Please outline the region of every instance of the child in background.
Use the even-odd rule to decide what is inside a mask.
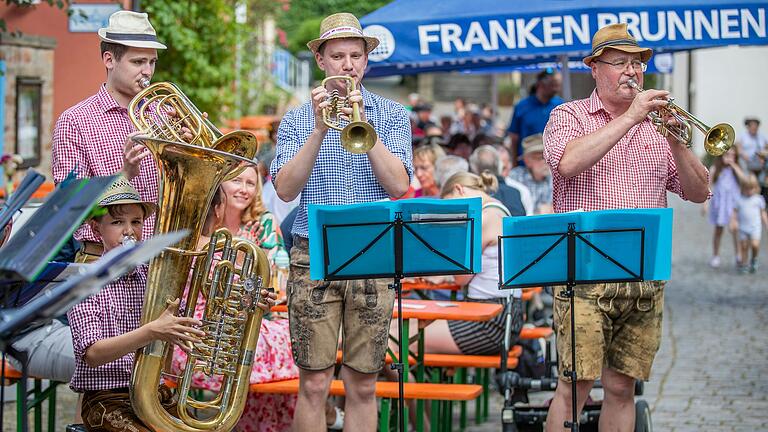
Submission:
[[[739,269],[742,273],[750,272],[755,273],[758,267],[757,260],[760,244],[762,230],[768,226],[768,215],[766,212],[766,202],[764,198],[760,193],[760,187],[757,178],[754,174],[750,174],[742,185],[742,195],[738,202],[736,209],[738,215],[739,227],[739,237],[742,260]],[[751,250],[751,258],[749,253]],[[749,261],[746,259],[750,257]]]
[[[708,206],[710,223],[714,225],[713,240],[713,255],[709,263],[712,268],[718,268],[721,264],[720,254],[719,256],[722,235],[726,226],[732,233],[737,266],[741,263],[740,252],[738,245],[736,221],[734,217],[734,210],[740,197],[739,188],[739,178],[744,175],[738,163],[738,152],[737,147],[733,147],[720,158],[716,158],[711,169],[711,189],[713,195]]]

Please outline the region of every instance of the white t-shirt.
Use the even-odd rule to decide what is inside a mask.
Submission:
[[[739,230],[747,233],[760,232],[761,228],[761,213],[766,207],[766,203],[764,198],[761,194],[757,194],[750,196],[741,196],[738,202],[737,207],[739,227]]]

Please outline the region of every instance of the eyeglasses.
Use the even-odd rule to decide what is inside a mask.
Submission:
[[[599,60],[593,60],[596,62],[607,64],[611,66],[617,70],[624,70],[629,63],[635,71],[639,70],[645,72],[648,66],[647,63],[642,62],[639,60],[633,60],[621,59],[614,62],[610,62]]]

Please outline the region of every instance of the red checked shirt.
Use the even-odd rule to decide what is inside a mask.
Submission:
[[[572,140],[592,133],[608,124],[613,118],[605,109],[595,89],[589,98],[573,101],[560,105],[553,110],[544,132],[544,158],[550,166],[553,176],[553,208],[556,213],[580,210],[588,211],[623,208],[658,208],[667,206],[667,190],[675,193],[685,199],[674,160],[667,139],[656,131],[656,127],[647,119],[635,126],[596,164],[575,177],[567,179],[559,175],[558,166],[567,145]]]
[[[57,184],[64,180],[70,172],[75,171],[78,178],[113,175],[123,169],[123,150],[125,141],[128,134],[137,130],[131,122],[126,108],[120,107],[103,84],[97,93],[65,111],[57,121],[53,137],[52,154],[52,168],[54,180]],[[156,203],[158,198],[158,184],[157,169],[151,156],[141,161],[140,172],[131,182],[144,200]],[[81,241],[99,241],[88,225],[83,225],[75,232],[74,237]],[[147,239],[152,235],[156,216],[152,215],[145,221],[142,238]]]
[[[67,314],[72,334],[75,359],[75,371],[69,386],[76,392],[83,392],[89,390],[104,390],[128,387],[134,363],[135,353],[131,352],[116,360],[95,368],[88,366],[84,359],[85,350],[98,341],[114,337],[133,331],[139,327],[147,279],[147,266],[141,265],[131,272],[107,284],[97,293],[87,298],[72,308]]]

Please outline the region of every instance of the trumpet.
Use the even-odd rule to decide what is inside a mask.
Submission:
[[[731,148],[734,142],[735,134],[733,127],[726,123],[720,123],[710,128],[700,120],[674,103],[674,98],[669,98],[667,105],[654,112],[649,113],[648,117],[657,128],[658,132],[665,136],[671,136],[683,143],[690,149],[692,145],[692,131],[694,127],[701,131],[704,135],[704,147],[707,153],[713,156],[721,156]],[[639,92],[644,91],[634,79],[629,79],[627,84]],[[678,121],[678,125],[667,125],[664,120],[668,115]]]
[[[338,80],[342,80],[346,82],[346,95],[342,98],[336,88],[330,92],[330,107],[323,109],[322,115],[324,123],[330,128],[341,131],[341,142],[344,149],[351,153],[360,154],[368,152],[375,144],[377,140],[377,135],[373,127],[368,123],[360,120],[360,109],[357,103],[352,103],[352,121],[342,129],[340,117],[343,108],[347,106],[349,94],[355,89],[355,83],[352,77],[340,75],[341,76],[331,76],[324,79],[321,84],[324,88],[328,81]]]

